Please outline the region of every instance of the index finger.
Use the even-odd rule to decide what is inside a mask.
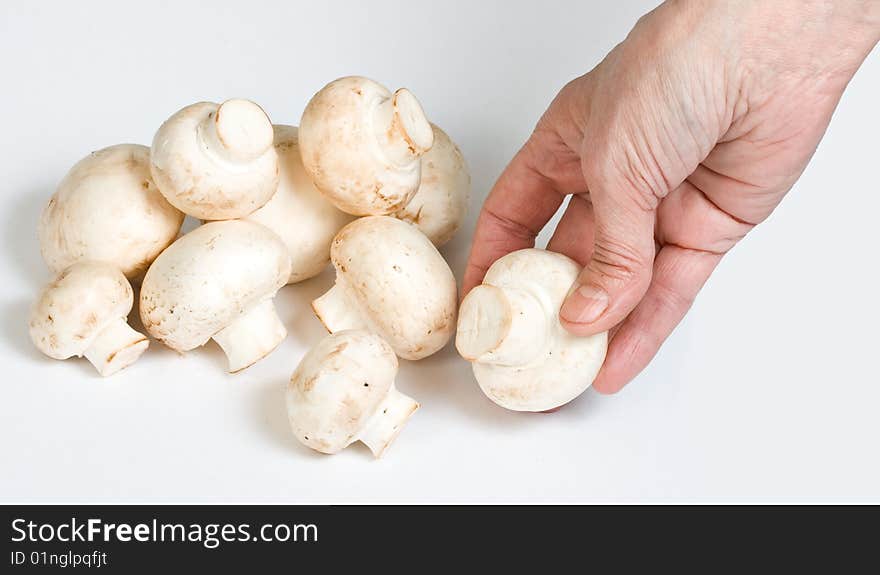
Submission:
[[[564,198],[556,189],[552,181],[534,168],[530,156],[527,143],[516,155],[498,179],[482,207],[477,223],[462,286],[462,297],[481,282],[490,265],[500,257],[517,250],[534,246],[537,235],[560,206]]]

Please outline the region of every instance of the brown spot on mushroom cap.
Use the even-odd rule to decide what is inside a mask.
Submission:
[[[303,358],[291,377],[287,392],[288,413],[295,436],[312,448],[320,451],[337,452],[358,438],[369,420],[376,412],[391,389],[398,364],[392,349],[381,338],[365,330],[347,330],[329,335],[317,343]],[[317,376],[313,383],[309,380]]]
[[[56,286],[60,284],[69,276],[71,272],[71,268],[66,268],[58,274],[54,280],[51,285]]]
[[[342,399],[340,407],[341,418],[350,425],[356,425],[361,419],[363,415],[363,409],[361,400],[350,396],[347,396]]]
[[[301,388],[303,392],[308,392],[313,389],[320,374],[317,373],[310,376],[301,384]]]
[[[576,397],[588,387],[600,369],[607,347],[607,334],[603,333],[588,337],[576,337],[569,334],[559,323],[558,316],[550,310],[558,309],[580,271],[580,266],[568,257],[557,253],[531,248],[514,252],[499,259],[488,270],[483,283],[504,290],[514,290],[539,295],[545,302],[544,313],[550,332],[539,338],[522,342],[510,351],[523,354],[520,362],[495,363],[478,361],[473,363],[473,370],[480,387],[488,397],[505,408],[520,411],[545,411],[562,405]],[[538,333],[537,330],[519,333]]]
[[[310,100],[303,113],[299,128],[303,163],[316,186],[340,209],[354,215],[370,215],[390,213],[405,205],[417,189],[419,168],[417,157],[398,166],[397,160],[386,156],[385,150],[388,146],[387,121],[384,116],[386,108],[393,105],[391,91],[368,78],[348,77],[333,81],[321,90]],[[396,142],[400,139],[394,132],[392,141]],[[380,154],[375,153],[377,142],[380,146]],[[375,119],[380,117],[382,124],[375,124]],[[372,124],[378,129],[369,129]]]
[[[45,353],[56,359],[62,359],[83,353],[99,333],[111,322],[127,316],[133,304],[133,294],[129,283],[117,268],[100,262],[79,262],[59,273],[54,280],[44,287],[33,306],[29,320],[29,332],[34,343]]]
[[[161,254],[147,272],[140,293],[141,316],[144,326],[152,336],[178,351],[187,351],[203,344],[243,313],[273,295],[288,279],[290,272],[290,260],[286,247],[274,233],[259,224],[244,220],[231,220],[204,224],[178,240]]]
[[[446,262],[427,238],[412,225],[391,217],[375,216],[357,219],[341,230],[331,249],[331,259],[344,285],[347,296],[370,327],[387,340],[401,357],[412,359],[430,354],[443,347],[452,334],[457,302],[454,277]]]
[[[61,182],[42,214],[39,225],[41,252],[51,270],[57,272],[79,261],[92,260],[109,262],[123,271],[129,279],[136,279],[140,262],[144,260],[152,261],[176,236],[184,216],[166,201],[152,181],[149,163],[149,147],[130,144],[120,144],[92,153],[73,166]]]
[[[235,137],[237,130],[225,131],[214,128],[220,116],[214,112],[219,105],[209,102],[201,102],[187,107],[175,113],[162,125],[154,138],[151,159],[152,172],[158,188],[173,205],[202,220],[217,220],[243,217],[268,201],[277,186],[278,180],[278,160],[275,147],[271,146],[257,158],[229,157],[241,149],[235,145],[242,140]],[[231,166],[236,163],[248,169]],[[231,125],[239,125],[234,118]]]

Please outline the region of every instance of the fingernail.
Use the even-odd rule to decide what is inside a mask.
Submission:
[[[587,285],[581,285],[566,299],[560,311],[560,316],[567,321],[573,323],[591,323],[597,320],[607,308],[609,303],[608,295],[600,289]]]

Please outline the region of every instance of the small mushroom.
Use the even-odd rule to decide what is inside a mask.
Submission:
[[[279,157],[280,179],[277,191],[266,204],[245,218],[262,224],[276,233],[286,244],[291,257],[291,273],[287,283],[295,283],[318,275],[330,261],[330,243],[337,232],[354,217],[335,208],[316,188],[302,166],[296,126],[275,125],[274,130],[275,135],[274,146]]]
[[[61,360],[85,356],[102,376],[109,376],[135,362],[147,348],[149,343],[146,337],[128,326],[127,317],[133,305],[133,290],[123,273],[111,265],[103,262],[80,261],[61,271],[41,292],[31,311],[29,326],[30,337],[39,350],[50,357]]]
[[[455,344],[461,356],[472,362],[475,376],[482,390],[491,400],[505,408],[518,411],[546,411],[566,404],[587,389],[595,378],[604,360],[607,347],[607,332],[588,337],[577,337],[568,333],[559,322],[558,312],[580,269],[577,263],[564,255],[538,249],[524,249],[509,254],[497,260],[489,269],[482,284],[468,293],[461,305]]]
[[[42,256],[50,270],[56,274],[78,261],[103,261],[119,269],[131,280],[139,279],[153,260],[176,238],[185,216],[165,200],[154,183],[150,173],[149,147],[132,144],[120,144],[94,152],[74,165],[62,180],[42,213],[38,228]]]
[[[438,248],[449,241],[460,226],[464,218],[469,200],[471,180],[468,167],[459,149],[444,131],[432,124],[434,136],[434,144],[421,158],[421,178],[419,187],[415,195],[403,209],[395,213],[396,218],[415,224]]]
[[[303,164],[318,189],[341,210],[354,215],[385,215],[393,213],[407,204],[418,189],[420,177],[420,156],[433,145],[433,132],[417,99],[407,89],[400,89],[393,93],[375,81],[361,77],[344,77],[332,82],[319,91],[309,102],[302,116],[299,133]]]
[[[287,390],[286,399],[289,419],[294,435],[305,445],[322,453],[335,454],[358,440],[367,445],[376,458],[380,457],[395,439],[406,422],[420,406],[416,401],[396,390],[394,381],[398,368],[398,362],[393,350],[382,338],[363,330],[346,330],[327,336],[305,355],[291,377]]]
[[[213,338],[220,346],[228,358],[228,371],[234,373],[246,368],[267,355],[286,337],[286,330],[276,313],[272,297],[286,282],[290,273],[290,259],[283,243],[274,233],[259,224],[242,220],[205,223],[176,241],[159,256],[147,272],[140,292],[140,315],[148,333],[171,348],[181,352],[197,348]]]
[[[387,341],[401,358],[415,360],[429,356],[442,348],[454,333],[457,305],[457,291],[455,279],[448,265],[434,246],[416,227],[388,216],[372,216],[355,220],[342,229],[334,239],[331,248],[331,260],[337,272],[335,286],[311,304],[315,313],[331,333],[347,329],[364,328],[377,334]]]
[[[266,203],[276,191],[279,175],[278,159],[273,143],[272,125],[264,111],[256,104],[248,100],[232,99],[219,105],[209,102],[196,103],[180,110],[163,123],[154,137],[151,150],[151,167],[153,178],[162,193],[170,203],[185,213],[203,220],[221,220],[244,217]]]

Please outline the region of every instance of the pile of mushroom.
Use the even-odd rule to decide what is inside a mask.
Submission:
[[[124,143],[93,152],[70,169],[44,209],[38,228],[42,256],[55,278],[41,291],[30,316],[30,336],[38,349],[53,359],[85,357],[105,377],[133,364],[149,348],[148,336],[183,354],[214,340],[226,355],[229,373],[238,373],[271,354],[288,334],[275,309],[274,298],[286,286],[318,276],[333,262],[336,281],[311,307],[329,333],[301,358],[290,379],[285,398],[292,431],[298,440],[314,450],[333,454],[360,440],[379,458],[420,405],[395,387],[398,359],[418,361],[446,347],[456,330],[458,351],[473,363],[479,386],[496,402],[512,409],[550,409],[575,397],[593,377],[604,356],[605,335],[578,342],[563,333],[554,314],[576,271],[573,263],[543,252],[512,254],[491,268],[485,283],[466,297],[459,320],[456,279],[439,250],[462,224],[470,194],[470,174],[460,150],[444,131],[429,122],[419,101],[406,89],[391,91],[367,77],[344,77],[327,84],[307,103],[298,127],[272,123],[261,106],[244,99],[194,103],[171,115],[157,130],[150,147]],[[146,336],[128,325],[138,287],[137,308]],[[201,223],[191,232],[179,235],[186,215]],[[519,278],[529,264],[543,269]]]

